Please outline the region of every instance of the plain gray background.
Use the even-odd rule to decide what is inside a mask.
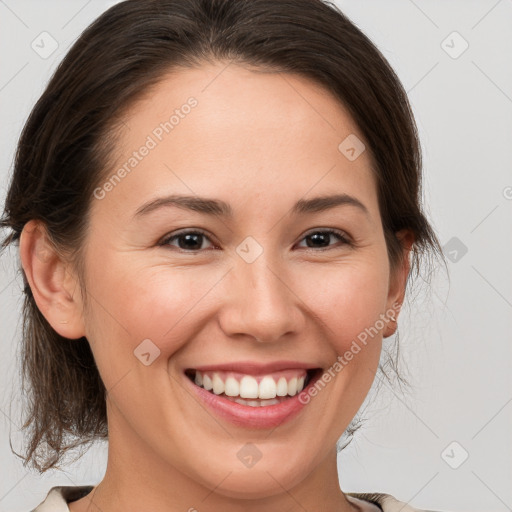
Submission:
[[[451,283],[440,271],[429,296],[420,296],[400,315],[401,370],[412,381],[414,391],[406,396],[383,382],[379,397],[365,413],[370,419],[349,447],[339,455],[340,487],[346,492],[386,492],[419,508],[464,512],[512,510],[512,365],[512,242],[512,1],[344,0],[336,3],[373,40],[395,69],[408,92],[416,116],[424,153],[424,197],[426,209],[447,254]],[[0,142],[0,202],[2,206],[17,139],[28,115],[53,70],[82,30],[114,1],[44,1],[0,0],[1,65],[0,70],[1,133]],[[25,468],[9,447],[9,438],[18,452],[23,446],[15,404],[9,405],[19,383],[19,369],[15,358],[20,332],[21,276],[16,277],[17,254],[10,250],[0,259],[0,386],[0,511],[28,511],[41,502],[52,485],[98,484],[105,472],[106,444],[95,445],[78,461],[62,470],[40,475]],[[48,32],[59,47],[50,55],[39,55],[31,46]],[[52,50],[50,39],[46,39],[46,51]]]

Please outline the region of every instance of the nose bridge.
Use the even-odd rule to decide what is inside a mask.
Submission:
[[[277,258],[272,257],[271,251],[265,250],[253,261],[247,260],[242,256],[235,262],[235,267],[231,273],[231,285],[234,289],[231,302],[226,313],[223,317],[224,321],[222,326],[227,334],[246,334],[262,342],[278,341],[284,334],[297,330],[299,313],[294,295],[286,281],[285,274]]]

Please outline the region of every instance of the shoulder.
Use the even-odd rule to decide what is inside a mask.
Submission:
[[[46,497],[32,512],[69,512],[68,503],[79,499],[90,493],[94,487],[90,486],[56,486],[51,488]],[[391,495],[383,493],[345,493],[349,496],[375,504],[381,508],[383,512],[437,512],[430,510],[426,510],[415,508],[405,502],[400,501]]]
[[[405,502],[399,500],[389,494],[381,493],[344,493],[347,495],[375,504],[381,508],[383,512],[437,512],[435,511],[415,508]],[[436,511],[439,512],[448,512],[446,511]]]
[[[85,485],[83,486],[58,486],[52,487],[43,501],[35,508],[30,512],[69,512],[68,502],[75,501],[91,492],[94,486]]]

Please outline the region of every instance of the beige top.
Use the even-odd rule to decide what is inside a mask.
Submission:
[[[349,500],[356,504],[361,506],[364,511],[401,512],[436,512],[434,511],[420,510],[396,499],[392,495],[381,493],[345,493]],[[75,501],[85,496],[91,492],[94,486],[57,486],[50,489],[44,501],[30,512],[70,512],[67,503]]]

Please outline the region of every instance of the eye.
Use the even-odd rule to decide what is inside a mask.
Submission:
[[[205,240],[212,241],[204,231],[196,229],[179,232],[165,237],[157,244],[160,246],[172,246],[184,252],[193,252],[205,250],[203,243]],[[352,245],[348,237],[341,231],[330,229],[312,231],[301,240],[307,240],[307,248],[317,248],[322,249],[331,247],[329,243],[334,236],[340,241],[342,245]],[[177,246],[173,243],[177,242]]]
[[[190,252],[202,250],[204,248],[202,242],[205,240],[210,240],[206,233],[200,230],[191,230],[178,233],[171,236],[166,236],[158,245],[173,245],[174,240],[178,242],[178,248],[186,252]]]
[[[336,237],[343,245],[351,245],[351,243],[347,236],[341,231],[336,230],[332,229],[327,229],[321,230],[312,231],[301,240],[308,240],[310,243],[306,246],[309,248],[329,248],[329,241],[332,240],[332,237]]]

